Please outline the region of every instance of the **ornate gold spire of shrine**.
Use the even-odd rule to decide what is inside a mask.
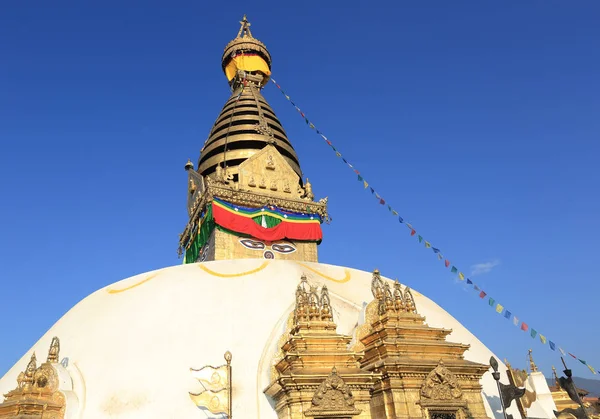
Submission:
[[[0,404],[0,418],[22,418],[60,419],[64,417],[66,406],[65,395],[59,390],[60,382],[58,374],[52,364],[58,362],[60,344],[58,338],[54,336],[49,350],[47,360],[38,367],[35,353],[33,353],[24,371],[19,374],[17,380],[17,387],[4,395],[4,402]]]
[[[361,360],[361,368],[366,371],[378,371],[384,375],[374,386],[371,404],[373,417],[416,418],[427,418],[442,414],[452,414],[459,417],[487,418],[482,398],[480,379],[489,366],[465,360],[463,354],[470,346],[445,340],[452,330],[430,327],[425,322],[425,318],[418,313],[416,301],[411,290],[397,282],[393,283],[382,279],[377,269],[373,273],[371,288],[374,299],[366,306],[365,321],[356,330],[354,350],[364,350],[365,355]]]
[[[271,383],[265,390],[266,394],[274,400],[277,413],[280,418],[299,419],[307,417],[322,418],[326,417],[349,418],[357,415],[361,418],[370,418],[370,392],[375,382],[381,376],[376,372],[368,372],[360,370],[359,361],[363,354],[349,349],[350,336],[338,334],[333,317],[333,308],[327,287],[323,286],[319,292],[318,286],[310,285],[303,274],[295,294],[295,304],[291,327],[283,336],[282,352],[275,365],[275,374]]]

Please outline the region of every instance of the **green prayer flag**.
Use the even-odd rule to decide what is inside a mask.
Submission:
[[[537,336],[537,332],[536,330],[532,328],[531,331],[531,337],[534,338],[535,338],[536,334]]]
[[[358,175],[358,181],[362,181],[361,182],[363,181],[363,177],[360,175]]]
[[[423,239],[423,238],[420,234],[418,237],[419,243],[421,243]]]
[[[494,299],[490,297],[489,300],[489,304],[490,306],[494,306],[495,301]]]
[[[453,273],[457,273],[458,271],[456,267],[454,266],[452,266],[451,271]]]

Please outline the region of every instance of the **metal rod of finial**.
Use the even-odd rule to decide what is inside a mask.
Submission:
[[[232,355],[230,351],[226,351],[224,355],[227,365],[227,372],[228,394],[228,413],[227,415],[228,419],[232,419],[232,369],[231,365]]]

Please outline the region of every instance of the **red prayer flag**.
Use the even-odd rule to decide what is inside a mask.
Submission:
[[[328,140],[326,140],[326,143],[330,146],[333,144]]]
[[[530,328],[529,327],[526,323],[522,322],[521,326],[521,330],[526,331]]]
[[[487,294],[483,291],[481,291],[479,295],[479,297],[483,299]]]
[[[383,205],[385,204],[385,201],[382,199],[380,199],[380,204]]]
[[[568,353],[569,355],[575,359],[576,359],[578,358],[574,355],[570,353]]]
[[[412,229],[414,230],[411,230],[411,236],[414,236],[416,234],[416,230]]]
[[[450,262],[447,260],[445,260],[445,266],[448,267],[450,266]]]

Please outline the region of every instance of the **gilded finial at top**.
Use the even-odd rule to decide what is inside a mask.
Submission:
[[[532,354],[532,349],[529,349],[528,354],[529,359],[530,367],[531,372],[537,372],[538,370],[538,369],[533,359]]]
[[[246,14],[244,14],[242,20],[238,23],[242,24],[238,33],[237,38],[240,38],[248,36],[248,37],[252,38],[252,35],[250,29],[251,24],[252,23],[248,22]]]

